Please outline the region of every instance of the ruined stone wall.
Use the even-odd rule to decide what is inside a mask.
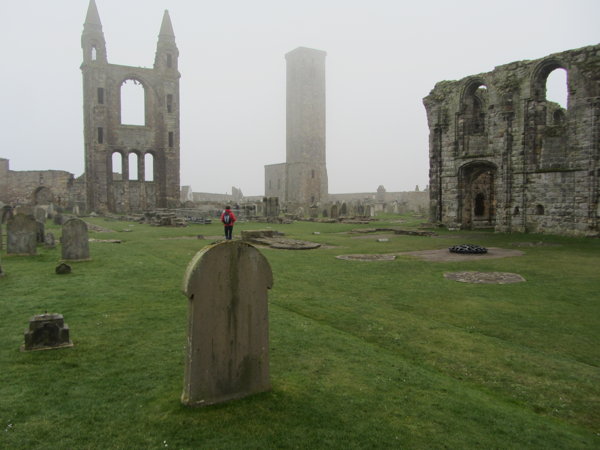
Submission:
[[[600,86],[600,45],[553,54],[537,60],[515,62],[497,67],[491,72],[470,76],[458,81],[440,81],[424,100],[430,130],[429,145],[430,167],[430,218],[450,226],[460,226],[464,228],[490,227],[500,231],[530,231],[580,235],[598,232]],[[565,69],[568,77],[568,105],[566,109],[546,99],[546,81],[549,74],[559,68]]]
[[[9,160],[0,157],[0,201],[7,202],[8,177],[9,167]]]
[[[83,62],[81,66],[83,77],[85,164],[87,207],[89,211],[126,213],[154,208],[173,208],[180,204],[179,186],[180,182],[179,90],[178,53],[168,11],[164,13],[157,46],[154,68],[144,68],[109,64],[101,22],[94,2],[90,1],[82,38]],[[144,92],[144,125],[133,125],[123,123],[121,116],[121,87],[130,80],[141,85]],[[152,164],[152,179],[146,179],[146,164]],[[120,159],[120,167],[113,167],[113,161]],[[129,166],[130,156],[134,164]]]
[[[374,192],[339,194],[329,194],[329,202],[341,204],[346,203],[349,205],[361,203],[365,205],[379,202],[382,203],[382,211],[393,213],[422,213],[428,210],[429,202],[429,193],[425,191],[420,192],[414,191],[407,191],[405,192],[384,192],[380,199],[377,198],[378,193]]]
[[[51,204],[65,208],[72,206],[74,194],[73,192],[74,178],[73,174],[66,171],[55,170],[35,171],[13,171],[9,169],[9,161],[5,159],[0,159],[0,201],[9,204],[39,204],[44,205]]]
[[[281,199],[285,199],[285,190],[287,182],[286,177],[286,163],[281,163],[279,164],[265,165],[265,196],[270,197],[277,197]]]

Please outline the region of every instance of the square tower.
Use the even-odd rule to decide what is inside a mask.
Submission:
[[[284,203],[303,205],[315,204],[326,199],[328,192],[328,182],[326,166],[326,130],[325,61],[326,51],[300,47],[285,55],[287,65],[286,114],[286,164],[266,166],[265,181],[265,195],[270,196],[279,196]]]

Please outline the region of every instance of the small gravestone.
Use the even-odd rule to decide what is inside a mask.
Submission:
[[[47,218],[47,213],[46,209],[40,206],[35,206],[33,209],[33,214],[35,218],[38,222],[45,223]]]
[[[63,262],[62,261],[55,269],[55,273],[58,274],[70,274],[72,270],[71,266]]]
[[[50,232],[49,232],[47,233],[46,233],[44,241],[45,247],[49,249],[54,249],[56,245],[54,234]]]
[[[1,264],[0,267],[0,278],[4,277],[5,276],[5,272],[3,270]]]
[[[223,402],[270,390],[269,371],[268,306],[267,291],[273,284],[272,271],[266,258],[250,244],[240,241],[226,241],[206,247],[197,253],[189,264],[184,277],[183,290],[189,301],[188,314],[188,332],[183,393],[181,397],[182,403],[189,406],[203,406]]]
[[[36,253],[37,237],[38,227],[37,223],[33,217],[23,214],[17,214],[13,217],[9,218],[7,225],[7,253],[12,254],[22,254],[35,255]]]
[[[25,342],[20,351],[28,351],[54,349],[74,346],[69,337],[69,328],[61,314],[51,313],[53,314],[44,313],[46,314],[36,315],[29,320],[29,328],[25,330],[24,337]]]
[[[45,242],[45,226],[44,222],[41,222],[36,220],[37,230],[36,239],[37,243],[42,244]]]
[[[89,260],[90,258],[89,250],[88,231],[86,223],[82,220],[77,218],[73,218],[66,221],[62,227],[62,235],[61,239],[62,249],[62,260],[78,261]]]

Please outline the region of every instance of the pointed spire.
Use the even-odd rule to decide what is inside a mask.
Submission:
[[[95,0],[90,0],[86,17],[84,25],[84,31],[102,31],[102,26]]]
[[[84,58],[84,63],[95,61],[103,63],[107,63],[106,46],[100,18],[95,0],[90,0],[86,17],[84,24],[81,40]]]
[[[159,34],[159,40],[165,40],[174,41],[175,37],[171,21],[168,10],[165,10],[162,21],[161,28]]]

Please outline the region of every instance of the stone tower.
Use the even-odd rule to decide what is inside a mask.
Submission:
[[[328,194],[328,182],[326,166],[326,133],[325,60],[326,52],[319,50],[300,47],[285,55],[287,65],[286,118],[286,163],[265,166],[265,196],[276,196],[290,206],[312,205],[325,200]]]
[[[165,10],[158,39],[154,68],[145,68],[108,64],[106,45],[98,11],[94,0],[90,0],[81,40],[83,55],[82,71],[83,77],[84,132],[86,200],[88,211],[130,212],[159,207],[163,208],[176,206],[179,201],[180,169],[180,132],[178,51],[169,14]],[[144,94],[144,125],[124,124],[121,119],[121,87],[129,80],[142,86]]]

